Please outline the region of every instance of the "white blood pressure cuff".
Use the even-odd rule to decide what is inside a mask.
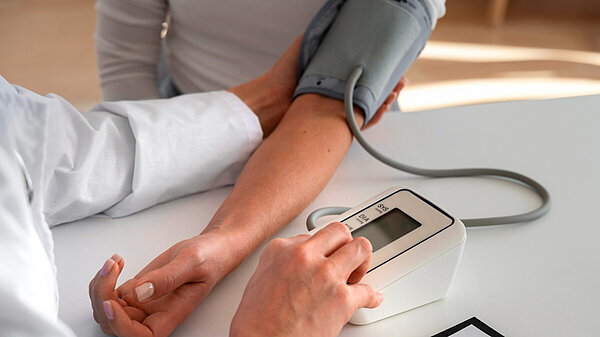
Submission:
[[[408,68],[420,53],[431,33],[432,16],[424,0],[329,0],[319,11],[307,28],[300,49],[298,72],[299,82],[294,94],[294,98],[302,94],[315,93],[342,100],[344,99],[344,91],[348,78],[355,67],[362,66],[364,71],[354,90],[354,103],[364,110],[366,124],[389,95]]]

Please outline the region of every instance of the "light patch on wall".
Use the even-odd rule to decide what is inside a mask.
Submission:
[[[430,41],[425,48],[419,58],[437,60],[467,62],[498,62],[521,61],[559,61],[572,62],[600,66],[600,53],[559,49],[536,48],[526,47],[504,46],[477,44],[448,42]]]
[[[416,85],[408,87],[402,91],[399,101],[403,111],[412,111],[460,105],[512,100],[548,98],[600,94],[600,81],[575,78],[561,78],[531,77],[529,78],[505,78],[450,81],[423,85]]]
[[[463,68],[480,67],[486,64],[494,65],[494,73],[485,78],[460,78],[434,82],[409,84],[401,93],[399,101],[403,111],[412,111],[450,106],[491,102],[527,99],[538,99],[596,94],[600,94],[600,79],[584,76],[560,74],[559,67],[564,67],[568,63],[568,67],[600,67],[600,53],[558,49],[537,48],[449,42],[430,41],[421,55],[421,59],[443,62],[461,62]],[[526,71],[515,69],[515,64],[521,62],[533,62],[547,61],[548,69]]]

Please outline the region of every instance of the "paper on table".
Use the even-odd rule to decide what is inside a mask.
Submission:
[[[469,325],[463,329],[451,335],[453,337],[488,337],[490,336],[473,325]]]

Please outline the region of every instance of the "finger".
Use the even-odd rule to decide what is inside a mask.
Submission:
[[[404,88],[406,81],[403,76],[401,79],[387,97],[380,108],[376,112],[372,120],[377,116],[375,123],[381,118],[384,113],[388,111],[394,102],[397,101],[401,90]]]
[[[386,112],[390,109],[391,105],[391,104],[388,103],[384,103],[376,112],[371,119],[365,126],[362,130],[365,130],[374,125],[378,123]]]
[[[121,305],[121,306],[125,311],[128,316],[133,320],[140,322],[142,322],[146,319],[148,315],[142,310],[138,308],[130,306],[125,306]]]
[[[287,240],[289,244],[298,244],[304,242],[310,238],[312,236],[309,234],[303,234],[292,237],[285,239]]]
[[[145,274],[138,282],[134,290],[135,297],[139,303],[143,303],[160,297],[178,288],[182,285],[188,282],[195,281],[197,266],[194,265],[194,260],[183,255],[179,255],[163,267]]]
[[[108,265],[106,264],[110,262],[107,260],[103,266],[96,274],[92,280],[89,285],[89,295],[91,299],[94,285],[98,279],[101,275],[104,268],[112,268],[112,265]],[[117,263],[118,267],[119,265],[119,270],[123,270],[124,264],[124,259],[118,254],[114,254],[110,259]]]
[[[116,336],[116,335],[112,330],[108,324],[108,323],[105,325],[101,325],[101,328],[103,332],[107,335],[112,336]]]
[[[399,95],[399,91],[396,91],[396,89],[390,93],[384,102],[384,105],[390,105],[395,101],[396,101]]]
[[[370,261],[372,254],[371,252],[371,254],[368,259],[367,259],[358,267],[353,271],[347,279],[347,283],[351,284],[355,284],[360,282],[361,281],[368,271],[370,267]]]
[[[383,299],[383,294],[375,291],[370,285],[366,284],[355,284],[349,286],[352,296],[355,302],[355,308],[376,308],[382,303]]]
[[[119,286],[116,291],[119,298],[125,301],[127,305],[132,305],[139,304],[139,303],[134,296],[134,290],[138,283],[138,279],[130,279]]]
[[[164,296],[148,304],[148,310],[149,316],[144,320],[143,324],[148,327],[155,335],[162,336],[167,336],[178,326],[184,323],[188,317],[202,300],[207,296],[212,288],[205,283],[189,283],[182,286],[172,293]]]
[[[110,258],[118,264],[119,268],[119,270],[123,270],[124,266],[124,260],[119,254],[115,254]]]
[[[108,259],[100,270],[98,270],[98,271],[90,282],[89,285],[88,289],[89,291],[89,296],[91,300],[93,297],[93,292],[94,286],[99,278],[101,277],[101,274],[105,268],[112,268],[112,265],[107,263],[109,263]],[[111,257],[112,260],[115,261],[115,260]],[[115,257],[113,256],[118,255],[116,254],[112,256]]]
[[[146,326],[139,322],[130,318],[124,309],[115,301],[110,300],[103,302],[103,310],[105,315],[108,319],[109,325],[114,333],[121,337],[152,337],[153,335],[152,331]]]
[[[95,321],[95,322],[99,324],[102,330],[105,334],[113,336],[114,334],[114,333],[110,328],[107,321],[103,322],[100,321],[97,314],[96,310],[93,310],[93,317]]]
[[[403,76],[397,84],[393,90],[394,91],[398,93],[405,87],[408,83],[409,82],[407,78]]]
[[[385,103],[388,105],[390,105],[395,101],[396,101],[399,95],[399,92],[393,91],[388,97],[388,98]]]
[[[384,103],[380,106],[373,116],[369,121],[361,130],[365,130],[378,123],[386,112],[390,109],[392,104],[395,99],[394,96],[394,92],[392,92],[388,97]]]
[[[344,245],[352,240],[352,237],[350,231],[347,226],[339,222],[334,222],[321,229],[310,238],[306,240],[305,244],[309,245],[311,250],[322,253],[324,256],[328,256]]]
[[[115,288],[118,277],[121,271],[118,264],[111,258],[106,261],[101,269],[97,274],[90,287],[90,297],[92,301],[92,306],[98,320],[101,325],[107,325],[107,319],[103,312],[102,302],[111,299],[117,299],[116,297]]]
[[[365,265],[367,269],[372,252],[372,247],[369,241],[363,237],[357,237],[350,242],[344,245],[332,254],[329,258],[343,275],[345,275],[345,279],[348,280],[350,275],[357,270],[364,271],[363,275],[357,274],[355,278],[360,276],[361,279],[365,272],[366,274]]]
[[[118,264],[112,259],[108,259],[105,263],[100,271],[97,279],[96,279],[92,290],[94,295],[98,296],[98,295],[102,296],[105,300],[114,295],[114,293],[118,277],[121,271]]]

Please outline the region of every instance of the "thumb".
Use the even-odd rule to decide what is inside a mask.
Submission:
[[[150,337],[154,335],[153,331],[143,324],[130,318],[125,309],[114,300],[110,300],[102,303],[103,305],[104,312],[108,320],[109,325],[112,331],[115,335],[125,337]]]
[[[162,297],[164,295],[178,288],[188,282],[194,281],[195,277],[194,268],[189,260],[182,257],[177,257],[161,268],[155,270],[147,273],[138,281],[134,291],[136,299],[141,303]]]

